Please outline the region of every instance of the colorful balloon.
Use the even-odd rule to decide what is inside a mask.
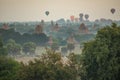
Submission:
[[[79,20],[79,18],[75,18],[75,21],[78,22]]]
[[[70,17],[71,21],[73,22],[75,18],[73,15],[71,16]]]

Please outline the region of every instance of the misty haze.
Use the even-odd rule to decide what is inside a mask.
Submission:
[[[120,78],[120,20],[120,0],[0,0],[0,80],[119,80]]]

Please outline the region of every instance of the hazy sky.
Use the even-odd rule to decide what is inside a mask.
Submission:
[[[120,0],[0,0],[0,22],[13,21],[40,21],[42,19],[46,20],[44,21],[52,20],[56,20],[60,18],[62,18],[69,19],[70,15],[74,15],[75,17],[79,17],[79,13],[89,14],[90,16],[89,20],[95,20],[96,18],[100,19],[101,18],[112,19],[116,20],[120,20]],[[110,12],[111,7],[116,9],[116,12],[113,16]],[[50,13],[49,16],[47,16],[45,15],[45,11],[47,11],[47,9]]]

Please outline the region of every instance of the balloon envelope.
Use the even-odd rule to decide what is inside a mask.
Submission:
[[[90,17],[89,16],[88,14],[85,14],[85,18],[86,20]]]
[[[80,13],[79,16],[82,17],[83,17],[83,13]]]
[[[44,13],[48,16],[49,15],[49,11],[47,11]]]
[[[113,7],[111,10],[112,15],[113,14],[115,13],[115,9]]]
[[[75,21],[78,22],[79,20],[79,18],[75,18]]]
[[[74,21],[74,17],[75,18],[72,14],[72,16],[70,16],[71,21]]]

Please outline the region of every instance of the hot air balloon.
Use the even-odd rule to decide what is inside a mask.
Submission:
[[[80,13],[79,16],[82,17],[83,17],[83,13]]]
[[[79,18],[75,18],[75,22],[78,22],[79,20]]]
[[[79,14],[80,18],[79,17],[80,21],[83,21],[83,13],[81,13]]]
[[[75,18],[73,15],[71,16],[70,17],[71,21],[73,22]]]
[[[88,20],[89,16],[88,14],[85,14],[85,19]]]
[[[115,9],[113,8],[110,10],[113,15],[115,13]]]
[[[49,11],[47,11],[44,13],[48,16],[49,15]]]

